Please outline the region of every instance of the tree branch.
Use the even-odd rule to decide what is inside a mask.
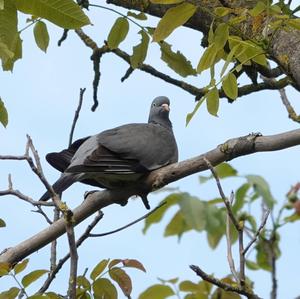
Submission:
[[[256,295],[246,290],[243,290],[237,287],[235,287],[226,283],[222,282],[221,280],[217,279],[210,275],[209,275],[197,266],[193,265],[191,265],[190,268],[199,276],[204,280],[216,286],[217,286],[226,291],[234,292],[245,296],[250,299],[263,299]]]
[[[76,124],[78,120],[79,116],[83,101],[83,96],[86,90],[86,88],[80,88],[80,92],[78,105],[74,115],[74,119],[73,120],[69,137],[69,141],[68,146],[70,146],[72,144],[74,132]]]
[[[299,59],[300,47],[300,30],[289,28],[291,30],[286,30],[284,25],[276,30],[271,30],[262,25],[255,33],[255,38],[263,40],[265,37],[264,31],[266,31],[270,37],[267,53],[272,60],[276,62],[284,73],[292,78],[294,87],[300,90],[300,63]],[[218,21],[227,22],[232,18],[237,16],[234,14],[230,14],[223,17],[215,16],[214,9],[221,6],[218,1],[190,0],[189,2],[197,6],[197,11],[195,13],[183,26],[191,28],[201,32],[206,36],[207,36],[212,21],[217,18]],[[148,1],[140,0],[105,0],[109,4],[113,4],[117,6],[144,12],[153,16],[162,18],[165,13],[171,6],[169,5],[160,5],[154,4]],[[234,34],[239,36],[244,40],[246,35],[249,40],[253,35],[253,19],[247,17],[247,19],[236,24],[232,30]],[[237,7],[252,8],[256,5],[257,1],[231,1],[230,3],[233,8]],[[266,14],[265,19],[260,23],[263,24],[267,23],[268,14]]]
[[[40,287],[39,293],[44,293],[49,287],[51,283],[54,279],[56,275],[62,267],[66,261],[70,258],[70,252],[68,252],[58,263],[55,268],[52,269],[48,277],[41,288]],[[77,248],[82,245],[83,242],[89,237],[90,233],[92,230],[98,223],[102,218],[103,214],[100,210],[93,220],[88,226],[85,231],[81,236],[76,242],[76,248]]]
[[[89,195],[83,203],[73,210],[74,216],[74,225],[78,224],[97,211],[109,205],[116,203],[125,203],[131,195],[138,195],[144,192],[150,192],[182,178],[201,171],[207,170],[207,165],[204,160],[204,156],[214,166],[237,157],[252,154],[256,152],[273,151],[280,150],[300,144],[300,129],[298,129],[280,134],[268,136],[257,136],[249,135],[237,138],[231,139],[220,145],[216,148],[202,155],[152,171],[147,177],[137,182],[136,186],[132,186],[128,189],[116,190],[106,190],[93,193]],[[50,226],[28,239],[15,246],[10,248],[0,255],[0,262],[5,262],[14,264],[41,248],[65,233],[66,228],[63,217]]]

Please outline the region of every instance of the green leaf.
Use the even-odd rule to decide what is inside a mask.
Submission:
[[[145,219],[145,225],[143,229],[143,233],[145,234],[146,232],[152,224],[157,223],[159,223],[165,214],[168,209],[172,206],[179,202],[183,195],[183,193],[173,193],[165,198],[162,202],[166,202],[166,204],[165,204],[156,211],[149,216]]]
[[[247,179],[249,184],[253,185],[254,190],[263,198],[263,200],[267,206],[267,207],[271,209],[274,205],[276,202],[276,201],[272,195],[268,184],[264,178],[260,176],[254,175],[247,175],[246,178]]]
[[[102,260],[95,266],[90,275],[90,278],[93,280],[95,280],[104,270],[108,264],[109,263],[109,259],[104,259]]]
[[[117,283],[123,292],[126,297],[128,297],[131,295],[132,289],[132,283],[130,278],[124,270],[120,268],[114,267],[109,270],[109,274],[112,279],[117,282]]]
[[[260,268],[258,264],[254,262],[247,259],[246,258],[246,262],[245,263],[248,269],[253,270],[260,270]]]
[[[235,194],[235,200],[233,204],[232,209],[234,213],[238,212],[243,206],[245,202],[245,198],[248,191],[250,187],[251,186],[247,183],[241,185],[237,190]]]
[[[6,44],[0,41],[0,59],[2,60],[2,64],[4,71],[5,69],[3,65],[7,63],[7,61],[13,58],[14,56],[14,52],[11,51]]]
[[[219,107],[219,93],[217,88],[215,87],[214,86],[207,94],[207,98],[206,102],[207,106],[207,109],[210,114],[214,116],[217,116],[217,114]]]
[[[147,20],[147,17],[143,12],[139,13],[138,14],[130,11],[128,11],[127,16],[132,17],[136,18],[134,19],[143,20]]]
[[[183,0],[150,0],[151,3],[156,4],[163,4],[167,5],[172,4],[177,4],[183,2]]]
[[[220,209],[215,206],[210,204],[206,204],[206,209],[205,207],[206,213],[205,215],[206,219],[206,224],[205,229],[207,233],[207,238],[209,246],[213,249],[215,249],[219,243],[221,239],[225,233],[225,218],[224,214],[221,209]]]
[[[138,299],[164,299],[173,295],[176,295],[170,286],[157,284],[150,287],[143,292],[139,295]]]
[[[16,287],[13,287],[8,290],[0,293],[0,299],[15,299],[18,295],[20,291],[20,289]]]
[[[300,19],[289,19],[288,21],[287,19],[287,24],[292,27],[298,30],[300,30]]]
[[[8,114],[3,102],[0,97],[0,121],[4,127],[6,127],[8,123]]]
[[[215,10],[214,9],[216,15],[220,17],[223,17],[227,15],[233,11],[231,8],[225,7],[216,7]]]
[[[30,284],[34,282],[38,279],[44,274],[50,272],[47,270],[35,270],[26,275],[22,278],[22,284],[24,288],[28,287]]]
[[[182,281],[179,285],[179,287],[180,291],[187,292],[198,292],[199,290],[199,285],[188,280],[184,280],[186,281]]]
[[[40,21],[37,21],[34,27],[34,35],[35,41],[37,45],[42,51],[46,52],[49,44],[49,36],[46,24],[44,22]]]
[[[30,259],[27,259],[23,260],[23,261],[19,263],[14,266],[14,271],[15,275],[21,272],[27,267],[29,260]]]
[[[143,63],[146,57],[148,49],[149,41],[149,35],[142,30],[138,33],[141,34],[141,42],[137,45],[133,47],[133,53],[131,57],[130,56],[130,61],[132,68],[136,68],[140,66],[139,65]]]
[[[18,20],[17,17],[17,11],[15,6],[12,0],[6,0],[4,3],[4,9],[0,10],[0,56],[2,63],[3,70],[12,70],[13,63],[10,62],[17,60],[17,57],[14,60],[14,56],[17,56],[16,50],[16,44],[19,37],[17,25]]]
[[[229,98],[234,100],[237,98],[238,94],[238,89],[236,76],[232,73],[231,72],[223,79],[222,83],[222,87],[225,93]]]
[[[85,15],[81,9],[78,4],[71,0],[13,0],[16,5],[17,9],[25,13],[29,14],[46,19],[56,25],[66,29],[77,29],[86,25],[90,24],[89,18]]]
[[[6,227],[6,224],[4,220],[0,218],[0,229],[2,227]],[[1,112],[0,114],[1,116]]]
[[[178,27],[182,25],[188,21],[196,11],[197,7],[189,3],[184,2],[175,7],[169,8],[159,22],[156,29],[155,30],[153,36],[153,41],[158,42],[165,39],[167,37]]]
[[[204,95],[196,104],[194,110],[190,113],[187,114],[186,119],[186,126],[187,126],[198,110],[206,98],[206,95]]]
[[[217,174],[220,179],[230,177],[237,176],[237,170],[232,167],[229,163],[223,162],[215,167],[216,172]]]
[[[4,0],[0,0],[0,10],[3,10],[4,8]]]
[[[255,17],[262,13],[265,9],[266,11],[266,4],[261,1],[259,1],[254,8],[249,11],[249,14],[253,17]]]
[[[284,222],[292,222],[290,223],[300,220],[300,215],[297,213],[295,213],[291,215],[284,218]]]
[[[122,262],[124,261],[121,259],[114,259],[110,261],[108,265],[108,267],[109,269]]]
[[[8,274],[10,270],[10,264],[8,263],[0,262],[0,276],[3,276]]]
[[[113,25],[108,36],[107,43],[110,49],[114,49],[118,48],[119,44],[125,39],[128,33],[129,29],[129,24],[127,19],[123,17],[118,17]]]
[[[160,43],[161,55],[161,59],[168,64],[169,67],[177,73],[183,77],[186,77],[190,75],[196,75],[196,71],[195,70],[192,66],[190,61],[179,51],[176,52],[176,53],[171,50],[171,45],[165,42]]]
[[[178,236],[179,240],[180,239],[183,233],[192,229],[187,223],[187,222],[183,216],[182,212],[180,211],[178,211],[167,225],[164,232],[164,237],[173,236]]]
[[[47,292],[44,294],[48,296],[48,299],[62,299],[62,297],[53,292]],[[90,297],[79,297],[81,298],[76,298],[79,299],[90,299]]]
[[[93,284],[93,290],[95,299],[104,299],[102,298],[109,299],[116,299],[118,298],[117,294],[117,290],[115,286],[109,280],[105,278],[98,278]]]
[[[70,0],[13,0],[18,10],[28,14],[34,15],[38,17],[44,18],[57,25],[66,29],[77,29],[86,25],[90,24],[88,17],[84,14],[81,8],[74,1]]]
[[[141,271],[146,272],[146,270],[143,265],[142,263],[135,259],[125,259],[124,261],[123,259],[123,264],[125,267],[129,267],[141,270]]]
[[[178,282],[179,278],[177,276],[176,278],[166,279],[158,278],[158,280],[165,284],[165,283],[176,284]]]
[[[231,50],[228,54],[226,60],[222,69],[220,73],[221,78],[222,77],[226,70],[229,64],[231,63],[236,52],[240,52],[238,51],[241,47],[241,45],[240,44],[236,44]]]
[[[10,71],[13,70],[14,64],[18,59],[22,58],[22,41],[20,37],[19,33],[17,33],[11,46],[11,50],[13,54],[12,57],[7,57],[9,58],[4,61],[1,62],[3,62],[2,64],[3,70],[7,71],[10,70]]]
[[[219,24],[215,31],[214,36],[214,42],[218,50],[223,48],[228,40],[229,34],[228,24],[224,23],[220,23],[222,24]]]
[[[91,289],[91,285],[88,279],[84,276],[79,276],[77,277],[77,281],[76,283],[77,287],[82,288],[82,289],[90,291]]]
[[[49,299],[49,297],[41,294],[37,294],[27,297],[29,299]]]
[[[188,226],[198,231],[202,231],[205,227],[206,222],[205,219],[205,204],[196,197],[194,197],[187,193],[183,193],[186,195],[180,200],[179,204],[181,211],[186,222]]]
[[[213,43],[206,49],[201,57],[197,67],[197,72],[200,73],[205,70],[209,68],[215,63],[215,59],[218,51],[218,49],[214,43]]]

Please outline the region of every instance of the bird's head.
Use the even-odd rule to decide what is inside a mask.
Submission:
[[[167,97],[163,96],[159,96],[154,99],[151,104],[148,123],[157,123],[167,127],[172,127],[171,123],[169,119],[170,105],[170,101]]]

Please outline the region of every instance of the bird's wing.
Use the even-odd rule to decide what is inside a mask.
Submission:
[[[105,131],[98,135],[98,141],[108,149],[116,153],[125,159],[133,159],[138,161],[144,167],[149,170],[153,170],[171,163],[177,162],[178,158],[178,152],[176,143],[172,128],[168,129],[160,125],[151,123],[145,124],[130,124],[115,128],[115,129]]]
[[[78,149],[90,136],[83,138],[77,140],[70,145],[68,149],[65,149],[60,152],[53,152],[46,155],[46,159],[50,165],[61,172],[64,172],[66,169],[70,164],[73,157],[75,153]]]
[[[147,170],[143,167],[142,167],[136,159],[127,159],[122,157],[116,153],[108,149],[104,146],[98,143],[97,138],[97,134],[88,139],[78,150],[74,156],[70,165],[66,170],[66,172],[75,173],[83,173],[94,172],[100,174],[132,174],[138,172],[144,172]]]

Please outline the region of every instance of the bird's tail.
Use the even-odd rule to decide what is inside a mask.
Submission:
[[[68,174],[63,174],[52,186],[54,190],[57,194],[59,194],[65,190],[78,180],[77,179],[78,175]],[[47,201],[51,196],[49,192],[50,191],[48,191],[44,193],[40,199],[40,201]]]

